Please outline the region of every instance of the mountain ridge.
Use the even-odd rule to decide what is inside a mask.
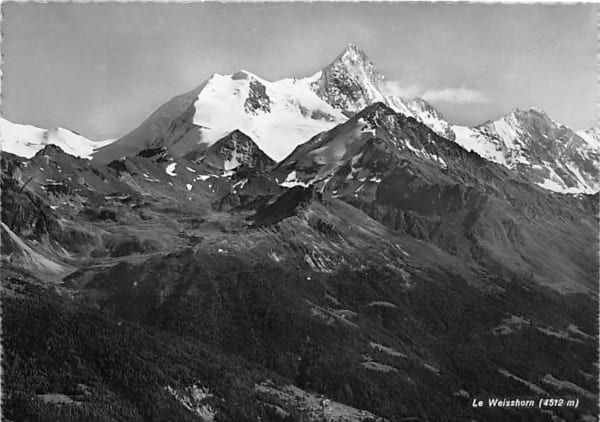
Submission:
[[[600,191],[600,142],[593,128],[585,132],[577,132],[555,121],[544,111],[536,107],[525,110],[515,108],[498,120],[485,122],[471,128],[463,126],[453,126],[457,143],[466,149],[474,151],[483,157],[518,171],[543,188],[564,193],[594,193]]]
[[[14,123],[0,116],[0,146],[2,151],[13,153],[23,157],[30,158],[47,145],[52,144],[57,145],[71,154],[85,158],[91,159],[94,152],[106,145],[110,144],[114,140],[95,141],[85,137],[71,130],[61,127],[46,129],[40,128],[33,125]]]

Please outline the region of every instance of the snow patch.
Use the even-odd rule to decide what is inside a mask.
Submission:
[[[115,140],[98,141],[94,141],[84,137],[64,128],[44,129],[30,125],[14,123],[0,117],[0,146],[2,151],[8,152],[22,157],[29,158],[33,157],[36,153],[48,145],[55,145],[61,148],[65,152],[71,155],[87,159],[91,159],[92,155],[96,150],[113,142]]]
[[[374,342],[370,342],[369,345],[372,348],[376,350],[387,354],[391,356],[405,358],[409,357],[408,356],[400,352],[399,352],[392,348]]]
[[[195,384],[180,390],[176,389],[170,386],[164,387],[168,392],[187,409],[197,415],[204,422],[213,422],[217,413],[210,405],[205,402],[208,398],[214,397],[207,388]]]
[[[288,174],[286,178],[283,182],[279,184],[281,186],[290,188],[296,186],[308,187],[310,185],[298,179],[297,180],[297,176],[296,171],[293,171]]]
[[[382,372],[398,372],[398,370],[392,366],[373,361],[368,361],[360,363],[362,366],[367,369]]]
[[[170,163],[166,168],[166,173],[170,176],[176,176],[175,169],[177,165],[177,163]]]

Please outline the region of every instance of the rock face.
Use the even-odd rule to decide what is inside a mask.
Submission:
[[[504,165],[517,171],[533,182],[547,189],[568,193],[594,193],[600,191],[600,174],[598,170],[600,163],[600,144],[596,131],[577,133],[571,129],[554,121],[543,111],[534,108],[527,110],[516,109],[499,120],[488,122],[473,128],[454,126],[456,142],[468,150],[472,150],[487,159]]]
[[[408,99],[397,97],[390,91],[387,80],[376,68],[365,53],[351,43],[335,60],[321,71],[315,75],[316,80],[311,83],[311,88],[329,104],[349,114],[355,113],[376,102],[382,102],[398,112],[407,116],[411,116],[429,126],[439,134],[448,138],[453,139],[453,131],[440,113],[424,100],[419,98]]]
[[[207,149],[197,158],[198,152],[194,151],[187,154],[186,158],[205,164],[215,169],[227,171],[232,170],[240,166],[250,167],[260,172],[267,170],[276,163],[262,151],[251,138],[246,135],[239,130],[235,130],[217,142]]]
[[[353,113],[357,112],[371,104],[385,99],[382,91],[385,81],[384,77],[380,74],[364,52],[353,45],[349,45],[334,61],[322,70],[317,80],[311,84],[311,88],[328,103],[338,109]]]

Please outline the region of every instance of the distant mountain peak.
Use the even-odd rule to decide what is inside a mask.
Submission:
[[[231,132],[208,148],[197,161],[202,162],[216,169],[228,171],[243,166],[262,171],[275,164],[273,160],[265,154],[253,140],[241,130],[236,129]],[[185,157],[193,160],[192,152]]]
[[[321,98],[334,107],[349,113],[356,113],[371,104],[378,101],[386,101],[384,93],[384,78],[377,70],[366,54],[351,43],[345,50],[320,72],[320,77],[310,85],[312,90]]]
[[[86,158],[90,158],[94,151],[105,145],[110,144],[114,140],[100,141],[93,141],[71,130],[60,127],[45,129],[30,125],[15,123],[0,117],[0,133],[1,147],[2,151],[9,152],[22,157],[31,158],[39,151],[48,145],[53,144],[59,146],[62,151],[75,156]]]
[[[349,44],[330,64],[323,69],[324,72],[334,72],[338,73],[347,72],[353,73],[358,76],[357,74],[363,72],[373,77],[378,80],[384,80],[383,76],[378,72],[373,63],[364,51],[353,44]]]
[[[522,117],[524,117],[534,115],[540,115],[545,117],[549,117],[547,113],[545,111],[538,107],[534,106],[527,108],[523,108],[515,107],[507,114],[511,116]]]
[[[456,141],[466,149],[475,151],[484,158],[518,170],[543,188],[566,193],[596,193],[600,186],[598,182],[598,164],[600,157],[597,148],[597,139],[594,135],[583,132],[576,132],[552,119],[545,111],[535,107],[523,109],[517,107],[497,120],[486,122],[472,128],[455,126]]]
[[[221,141],[225,141],[226,139],[233,138],[237,138],[248,139],[253,142],[249,136],[239,129],[234,129],[233,131],[229,133],[226,137],[221,139]]]

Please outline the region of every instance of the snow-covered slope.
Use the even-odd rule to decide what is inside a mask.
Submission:
[[[527,110],[515,109],[499,120],[487,122],[475,127],[453,126],[455,141],[466,149],[473,151],[487,159],[504,165],[519,172],[543,188],[564,193],[594,193],[600,190],[600,184],[598,167],[600,163],[600,143],[597,129],[578,134],[569,128],[554,121],[544,112],[535,108]]]
[[[151,147],[166,146],[174,156],[182,156],[194,151],[201,152],[237,128],[252,138],[267,155],[280,160],[296,146],[315,134],[328,129],[347,119],[342,113],[320,99],[310,88],[310,79],[286,79],[274,82],[267,81],[247,71],[241,71],[231,75],[214,74],[197,89],[174,99],[160,108],[139,127],[110,146],[99,151],[95,156],[97,160],[105,162]]]
[[[126,155],[133,155],[143,149],[164,146],[175,156],[182,156],[194,152],[198,154],[232,131],[238,129],[253,139],[266,154],[279,162],[297,146],[318,133],[329,130],[366,106],[379,101],[406,115],[414,117],[444,136],[453,137],[449,124],[443,120],[442,116],[423,100],[404,100],[393,96],[388,89],[385,79],[375,68],[364,53],[351,44],[327,67],[306,78],[289,78],[271,82],[245,70],[229,75],[215,74],[195,89],[173,99],[161,107],[136,129],[113,144],[97,152],[94,157],[97,161],[108,162]]]
[[[592,128],[585,130],[578,131],[577,133],[583,140],[587,142],[590,147],[596,149],[596,150],[600,149],[600,125]]]
[[[194,104],[195,112],[193,118],[194,124],[201,128],[203,142],[210,145],[228,134],[234,126],[255,140],[266,154],[276,159],[281,159],[294,147],[316,133],[326,130],[346,119],[343,114],[318,98],[311,90],[307,79],[286,79],[274,82],[269,82],[244,70],[234,75],[228,76],[214,75],[209,84],[200,94]]]
[[[58,146],[67,153],[76,156],[89,159],[95,150],[103,146],[110,144],[114,140],[100,141],[93,141],[64,128],[44,129],[29,125],[14,123],[0,117],[0,145],[2,151],[9,152],[19,156],[30,158],[47,145],[53,144]]]

